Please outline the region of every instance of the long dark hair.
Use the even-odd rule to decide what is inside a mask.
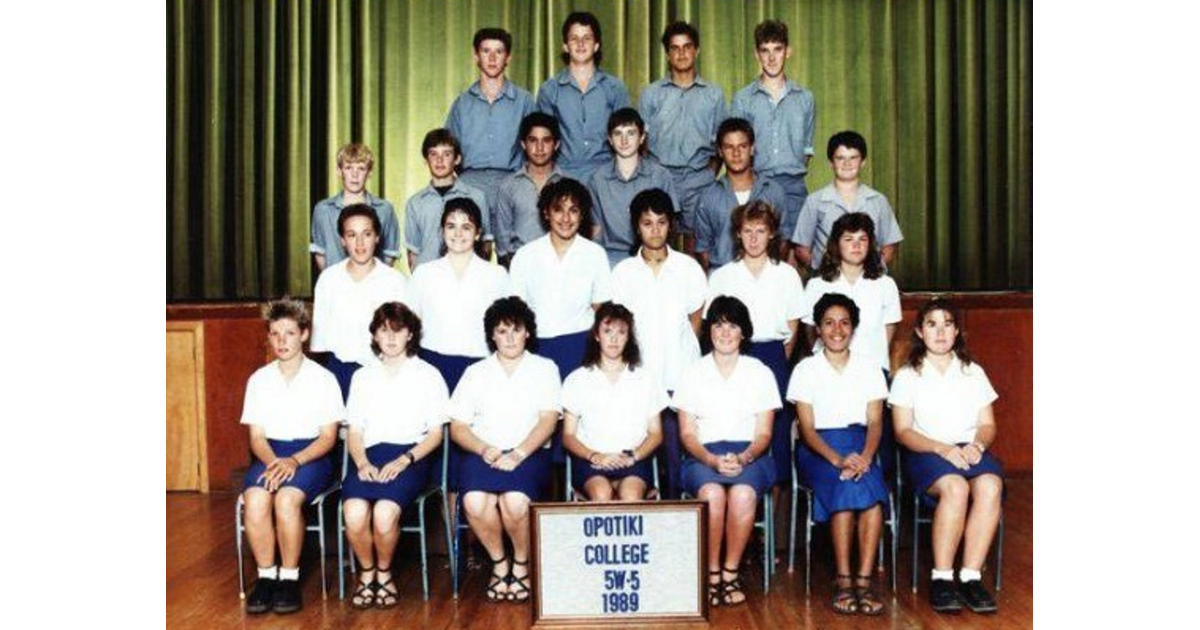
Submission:
[[[941,297],[934,297],[920,307],[918,311],[911,335],[911,343],[907,359],[905,363],[913,369],[920,372],[925,357],[928,351],[919,333],[923,325],[925,317],[934,311],[939,310],[944,311],[954,323],[958,333],[952,347],[954,353],[965,367],[970,365],[974,360],[967,348],[966,332],[962,326],[963,320],[958,306],[949,299]]]
[[[486,245],[483,241],[483,230],[482,213],[478,205],[468,197],[455,197],[445,201],[439,228],[443,228],[451,214],[455,212],[462,212],[474,226],[478,235],[473,246],[474,253],[481,258],[485,258],[486,250]],[[444,256],[448,251],[443,237],[439,252]]]
[[[843,235],[861,231],[866,233],[869,242],[867,255],[864,261],[864,277],[868,279],[876,279],[883,275],[884,271],[882,259],[878,246],[873,221],[868,214],[858,212],[852,212],[839,217],[833,224],[820,266],[817,273],[826,281],[832,282],[841,274],[840,265],[842,260],[838,243]]]

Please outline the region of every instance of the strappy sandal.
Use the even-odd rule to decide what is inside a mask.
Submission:
[[[858,613],[858,599],[856,591],[853,585],[853,576],[846,574],[838,574],[835,579],[835,589],[832,601],[832,606],[835,612],[848,615]],[[848,584],[843,587],[843,581]]]
[[[504,585],[507,587],[511,580],[511,566],[505,574],[496,573],[497,566],[508,561],[507,556],[503,556],[499,559],[491,559],[492,565],[492,569],[489,581],[485,589],[486,600],[490,603],[496,603],[508,600],[508,593],[497,590],[497,587]]]
[[[744,585],[737,569],[729,569],[723,566],[722,571],[725,573],[732,573],[735,577],[730,580],[725,580],[722,573],[722,590],[721,595],[722,601],[722,605],[729,606],[744,604],[747,600],[744,590]],[[740,595],[741,599],[735,601],[734,595]]]
[[[516,603],[524,603],[528,601],[531,593],[529,580],[530,576],[527,568],[525,576],[516,577],[510,568],[509,579],[509,586],[508,601]],[[524,567],[528,567],[530,561],[517,561],[514,556],[511,561],[512,567],[520,566]]]
[[[351,599],[351,606],[356,609],[363,610],[372,608],[375,600],[375,592],[378,586],[374,576],[370,582],[365,582],[360,579]],[[368,572],[375,572],[375,567],[361,567],[360,576]]]
[[[710,607],[718,607],[722,605],[723,580],[721,578],[722,574],[722,570],[718,569],[709,571],[708,593],[709,603]],[[713,575],[717,577],[717,581],[713,583],[712,579]]]
[[[390,567],[387,569],[379,568],[376,574],[376,598],[375,603],[377,608],[382,609],[388,609],[394,607],[399,603],[398,594],[398,588],[394,581]],[[382,582],[378,582],[380,574],[388,574],[388,579]]]
[[[860,575],[854,578],[855,582],[854,594],[857,600],[858,608],[858,613],[869,616],[874,616],[882,614],[884,610],[884,603],[874,588],[871,575],[864,576]]]

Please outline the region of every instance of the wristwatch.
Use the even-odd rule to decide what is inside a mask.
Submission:
[[[637,460],[634,449],[626,449],[621,452],[625,455],[629,457],[636,463]]]

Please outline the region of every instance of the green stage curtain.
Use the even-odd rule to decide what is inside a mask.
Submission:
[[[642,86],[667,72],[660,32],[674,18],[693,22],[701,33],[700,73],[723,87],[728,98],[754,78],[753,27],[772,16],[789,24],[793,55],[786,66],[790,77],[813,91],[817,105],[816,150],[807,184],[813,191],[832,180],[823,145],[832,133],[846,128],[863,132],[870,146],[863,180],[889,197],[906,236],[892,270],[902,290],[1004,290],[1032,288],[1032,10],[1030,1],[774,0],[590,0],[169,0],[167,68],[168,156],[167,301],[259,299],[284,294],[311,296],[313,272],[307,248],[313,203],[339,190],[334,158],[342,143],[367,142],[377,157],[367,189],[392,201],[401,215],[406,198],[428,183],[419,145],[426,131],[442,125],[452,100],[476,78],[470,43],[476,28],[501,25],[515,35],[509,77],[532,92],[560,67],[560,23],[570,10],[591,10],[603,24],[603,67],[624,80],[635,99]]]

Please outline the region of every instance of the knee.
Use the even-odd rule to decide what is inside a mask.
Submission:
[[[258,521],[269,518],[273,505],[273,499],[271,495],[264,490],[257,488],[248,489],[244,494],[243,502],[244,518],[248,521]]]
[[[295,490],[290,490],[285,488],[277,492],[275,496],[274,503],[275,512],[277,518],[299,518],[305,497],[303,493]]]
[[[741,516],[745,516],[747,513],[752,516],[757,506],[757,494],[752,487],[741,485],[734,487],[730,490],[728,500],[729,506],[729,510]]]
[[[944,502],[949,506],[956,507],[965,507],[970,493],[970,488],[965,479],[957,475],[947,475],[937,482],[938,495],[939,503]]]
[[[482,518],[490,509],[494,509],[495,499],[494,495],[487,493],[476,491],[466,493],[462,500],[463,511],[471,518]]]
[[[516,492],[508,492],[501,497],[500,504],[501,512],[507,521],[514,521],[521,520],[527,517],[529,509],[530,500],[526,495]]]
[[[343,502],[343,516],[347,530],[354,532],[362,531],[366,524],[368,507],[367,502],[360,499],[351,499]]]
[[[611,485],[606,479],[603,483],[598,483],[587,486],[588,499],[595,502],[605,502],[612,501],[613,495]]]
[[[376,532],[380,534],[390,534],[397,528],[401,511],[398,505],[390,501],[377,501],[373,511],[373,521]]]
[[[646,485],[640,481],[628,480],[619,487],[619,496],[621,501],[640,501],[644,499],[646,494]]]
[[[724,513],[727,498],[725,488],[718,484],[706,484],[700,488],[697,494],[697,498],[708,503],[710,508],[710,515],[714,512]]]
[[[989,474],[978,477],[972,481],[971,495],[976,503],[984,506],[995,507],[999,507],[1003,489],[1003,482],[998,476]]]

